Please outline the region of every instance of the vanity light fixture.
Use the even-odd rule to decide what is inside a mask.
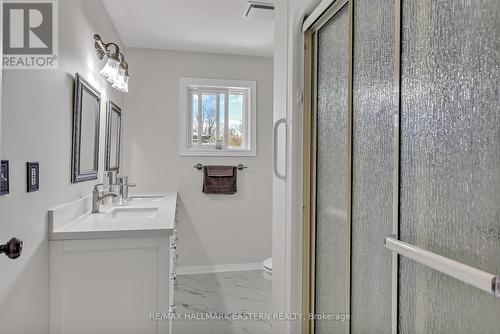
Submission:
[[[100,72],[101,75],[105,76],[112,85],[113,88],[123,92],[128,92],[128,80],[129,82],[128,64],[125,60],[124,56],[120,51],[118,44],[112,42],[108,43],[104,43],[99,34],[94,34],[95,45],[94,45],[97,57],[101,60],[107,55],[107,61],[104,67]]]

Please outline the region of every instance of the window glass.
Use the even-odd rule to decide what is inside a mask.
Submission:
[[[197,92],[195,92],[191,91],[191,96],[192,116],[191,122],[192,126],[192,132],[191,130],[192,136],[192,143],[196,144],[198,140],[198,97]]]
[[[243,145],[243,136],[244,126],[243,122],[244,104],[244,94],[229,94],[229,98],[228,125],[228,145],[230,146],[239,147]]]
[[[217,125],[216,121],[217,117],[217,98],[216,94],[202,93],[202,132],[200,140],[202,145],[211,144],[211,145],[215,144],[216,136],[216,129]]]
[[[220,141],[221,139],[224,144],[224,140],[225,136],[224,137],[225,129],[225,95],[226,94],[222,93],[220,95],[219,93],[220,101],[220,107],[219,126],[219,134],[218,138]]]

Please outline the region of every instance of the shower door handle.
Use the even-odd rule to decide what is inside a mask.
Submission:
[[[500,277],[480,270],[442,256],[422,249],[406,243],[392,237],[385,238],[385,247],[393,252],[406,257],[426,266],[466,283],[489,293],[500,298]]]
[[[286,162],[285,163],[285,173],[281,174],[278,170],[278,130],[281,125],[281,124],[285,124],[286,127],[286,118],[281,118],[274,123],[273,136],[273,167],[274,173],[277,178],[284,180],[286,180]]]

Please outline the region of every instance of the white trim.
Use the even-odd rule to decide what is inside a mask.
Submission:
[[[263,270],[263,263],[253,263],[231,264],[216,265],[200,266],[192,266],[178,267],[176,273],[178,275],[184,275],[199,274],[210,273],[229,272],[240,271],[259,270]]]
[[[256,156],[256,153],[251,151],[237,150],[211,150],[207,149],[193,150],[187,149],[183,151],[180,151],[179,156],[194,156],[201,157],[216,156],[223,157],[244,156],[250,156],[248,157]]]
[[[304,42],[301,30],[303,19],[306,13],[311,13],[319,0],[307,0],[297,1],[275,0],[275,40],[274,75],[274,121],[287,116],[288,124],[286,139],[286,145],[282,144],[287,153],[283,158],[287,169],[286,181],[273,177],[273,281],[272,312],[298,313],[303,312],[302,293],[302,238],[302,211],[303,203],[302,192],[303,174],[302,163],[303,159],[302,152],[303,144],[302,137],[303,115],[303,105],[301,100],[296,98],[298,92],[303,92],[304,48]],[[272,334],[297,334],[302,333],[302,321],[272,321]]]
[[[283,180],[273,176],[273,228],[272,249],[273,267],[272,312],[290,314],[293,308],[290,302],[292,294],[301,293],[301,288],[294,290],[291,285],[290,278],[292,274],[288,259],[291,255],[291,248],[293,244],[290,234],[291,229],[288,211],[288,180]],[[282,118],[288,116],[289,110],[288,100],[291,95],[289,85],[293,77],[292,72],[289,67],[289,49],[292,43],[293,33],[289,25],[289,0],[275,0],[275,27],[274,72],[273,123]],[[291,330],[291,320],[272,320],[272,334],[295,334],[296,332]],[[287,157],[278,157],[280,163],[288,168],[288,138],[279,138],[280,150],[287,150]],[[289,127],[285,137],[289,136]],[[287,174],[287,179],[291,176]],[[300,261],[297,257],[295,260]]]
[[[179,156],[257,156],[257,86],[256,81],[234,80],[208,79],[181,77],[179,81]],[[190,146],[191,136],[189,132],[191,111],[189,109],[190,102],[188,100],[188,89],[197,86],[216,88],[233,89],[248,89],[249,93],[249,106],[243,121],[248,142],[248,149],[235,150],[233,149],[219,150]],[[228,102],[226,97],[225,102],[225,116],[227,119]],[[201,101],[199,97],[199,106]],[[227,126],[227,122],[225,122],[225,127]],[[244,142],[247,142],[245,137]]]

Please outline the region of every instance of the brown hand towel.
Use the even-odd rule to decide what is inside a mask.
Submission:
[[[203,186],[203,192],[207,194],[233,194],[237,192],[237,168],[232,166],[204,166],[203,173],[204,171]]]

